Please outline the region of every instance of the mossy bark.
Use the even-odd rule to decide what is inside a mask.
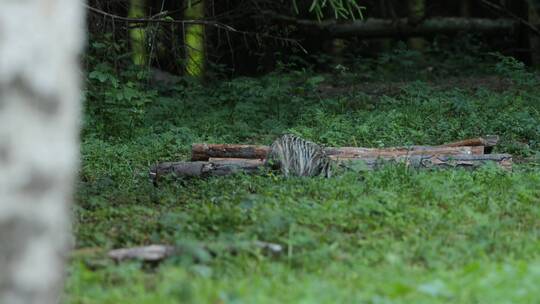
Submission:
[[[146,44],[146,28],[134,28],[129,31],[131,47],[132,49],[132,59],[134,64],[139,65],[143,65],[147,64],[148,60]],[[130,18],[143,18],[145,15],[145,0],[131,0],[130,3],[129,13],[128,14]]]
[[[195,77],[201,77],[204,75],[205,57],[205,29],[204,25],[196,24],[192,24],[185,27],[185,49],[186,47],[185,55],[186,57],[185,62],[185,70],[186,74]],[[185,19],[195,20],[204,19],[205,13],[205,6],[204,0],[200,0],[200,1],[192,3],[184,13]]]

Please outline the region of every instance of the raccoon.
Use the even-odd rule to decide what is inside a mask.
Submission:
[[[286,134],[274,141],[271,146],[269,154],[267,158],[267,165],[274,169],[279,169],[286,176],[316,176],[331,177],[330,160],[322,147],[314,143],[290,134]]]

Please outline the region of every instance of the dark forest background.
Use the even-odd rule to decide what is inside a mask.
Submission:
[[[392,0],[376,0],[355,1],[362,7],[361,14],[354,12],[336,15],[334,7],[327,5],[321,8],[322,16],[318,16],[313,6],[319,1],[303,0],[199,0],[183,1],[149,0],[145,2],[140,0],[91,0],[88,4],[92,9],[88,21],[90,41],[108,41],[106,50],[90,48],[90,53],[114,62],[116,66],[130,57],[130,29],[141,28],[145,30],[146,64],[177,75],[183,74],[187,57],[186,29],[189,25],[181,23],[182,20],[195,19],[204,24],[204,69],[207,76],[216,73],[229,76],[248,75],[257,75],[274,70],[278,62],[312,65],[325,69],[330,64],[357,57],[373,57],[406,44],[411,35],[395,26],[403,19],[412,28],[430,21],[441,22],[440,28],[434,32],[423,35],[427,41],[425,51],[433,50],[433,46],[450,49],[481,48],[497,51],[505,55],[512,56],[528,64],[535,63],[533,52],[537,52],[538,18],[534,2],[525,0],[502,1],[490,0],[431,1],[419,0],[402,1]],[[367,31],[361,27],[344,35],[336,34],[324,26],[330,22],[343,26],[362,23],[382,19],[391,21],[389,26]],[[465,30],[453,30],[443,23],[447,17],[455,17],[455,23],[465,23],[469,20],[495,21],[481,29],[465,26]],[[147,19],[140,22],[128,21],[113,16],[129,17],[134,6],[138,6],[137,19]],[[186,11],[197,5],[203,5],[203,13],[196,16],[190,15]],[[505,26],[498,26],[496,22],[507,22]]]

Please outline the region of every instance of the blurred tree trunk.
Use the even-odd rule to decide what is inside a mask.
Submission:
[[[396,19],[397,17],[393,4],[391,0],[381,0],[379,4],[381,13],[381,18],[388,19]],[[390,39],[379,39],[378,44],[379,42],[381,52],[389,52],[392,46],[392,42],[394,42]]]
[[[147,55],[146,40],[146,29],[142,27],[138,28],[134,28],[129,31],[131,41],[132,55],[132,59],[135,65],[145,65],[148,61]],[[145,0],[130,0],[130,6],[128,16],[131,18],[145,18]]]
[[[408,20],[409,24],[415,26],[420,24],[425,19],[426,9],[426,0],[408,0]],[[425,46],[425,39],[418,37],[412,37],[408,41],[409,48],[416,50],[423,50]]]
[[[540,37],[536,34],[531,32],[529,38],[530,47],[531,51],[531,63],[535,66],[540,66]],[[534,26],[540,29],[540,0],[529,0],[529,22]]]
[[[69,210],[78,162],[79,86],[78,60],[84,34],[83,2],[70,0],[36,0],[32,1],[0,1],[0,260],[0,303],[11,304],[46,304],[59,303],[63,288],[64,262],[71,243]]]
[[[461,0],[460,7],[460,15],[463,17],[471,17],[472,15],[472,5],[471,0]]]
[[[205,30],[204,25],[194,24],[185,26],[185,37],[186,59],[186,73],[191,76],[200,77],[204,75],[205,55]],[[205,15],[205,6],[204,0],[192,1],[191,6],[186,10],[184,19],[193,20],[197,20],[204,19]]]
[[[344,39],[336,38],[324,42],[323,50],[331,56],[331,60],[332,68],[337,71],[341,68],[344,61],[343,54],[346,47],[346,42]]]

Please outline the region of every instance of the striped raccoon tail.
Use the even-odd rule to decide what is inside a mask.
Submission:
[[[267,160],[267,164],[274,169],[279,169],[286,176],[317,176],[330,177],[331,173],[330,166],[330,161],[323,148],[316,144],[290,134],[286,134],[279,138],[272,144]]]

